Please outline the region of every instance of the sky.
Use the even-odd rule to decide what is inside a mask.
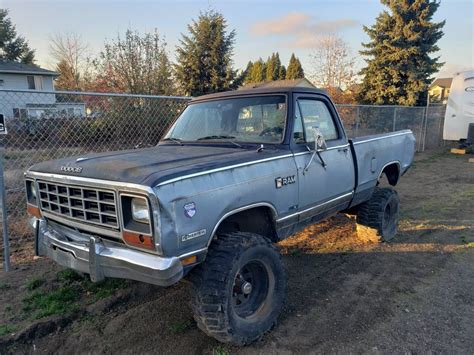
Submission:
[[[311,75],[314,64],[311,55],[314,51],[314,44],[318,37],[335,32],[348,43],[359,69],[365,64],[358,52],[361,48],[361,43],[369,40],[363,29],[363,25],[372,26],[377,16],[385,7],[377,0],[325,0],[319,1],[285,0],[224,1],[210,0],[204,1],[100,0],[0,0],[0,7],[9,9],[11,18],[19,33],[27,39],[31,47],[36,50],[37,64],[47,68],[55,67],[49,52],[50,37],[56,33],[72,32],[79,34],[88,45],[90,54],[95,56],[103,47],[104,41],[114,39],[118,33],[123,34],[129,27],[145,33],[156,29],[166,40],[171,58],[174,59],[174,50],[182,34],[187,32],[187,25],[202,12],[212,8],[222,13],[228,22],[228,28],[237,31],[234,52],[234,63],[237,68],[244,68],[249,60],[266,59],[273,51],[278,51],[283,64],[287,64],[292,53],[299,57],[307,75]],[[441,4],[435,16],[434,21],[446,20],[445,35],[438,43],[440,50],[437,54],[445,64],[436,77],[451,76],[458,71],[474,68],[474,0],[441,0]]]

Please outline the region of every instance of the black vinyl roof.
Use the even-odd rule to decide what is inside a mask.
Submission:
[[[254,95],[271,94],[281,94],[302,93],[321,94],[327,96],[327,92],[321,89],[301,87],[277,87],[275,88],[260,88],[240,90],[230,91],[223,92],[205,95],[193,98],[191,102],[195,102],[202,101],[224,98]]]

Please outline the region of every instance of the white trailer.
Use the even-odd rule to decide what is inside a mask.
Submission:
[[[457,141],[467,139],[468,129],[470,123],[474,123],[474,70],[457,73],[454,77],[451,86],[445,116],[443,135],[443,140],[448,140]]]

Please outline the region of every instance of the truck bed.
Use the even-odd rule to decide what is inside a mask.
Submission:
[[[398,166],[398,177],[402,176],[408,169],[412,162],[415,149],[415,138],[411,130],[403,130],[390,133],[366,136],[355,138],[349,141],[354,159],[356,178],[355,193],[352,205],[356,205],[364,201],[369,198],[379,178],[385,167],[394,164]]]

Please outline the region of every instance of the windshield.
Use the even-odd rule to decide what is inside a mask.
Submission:
[[[224,99],[193,104],[189,105],[177,120],[164,139],[181,141],[226,140],[241,142],[264,143],[280,143],[283,139],[286,114],[286,97],[282,95],[276,96],[266,96]]]

